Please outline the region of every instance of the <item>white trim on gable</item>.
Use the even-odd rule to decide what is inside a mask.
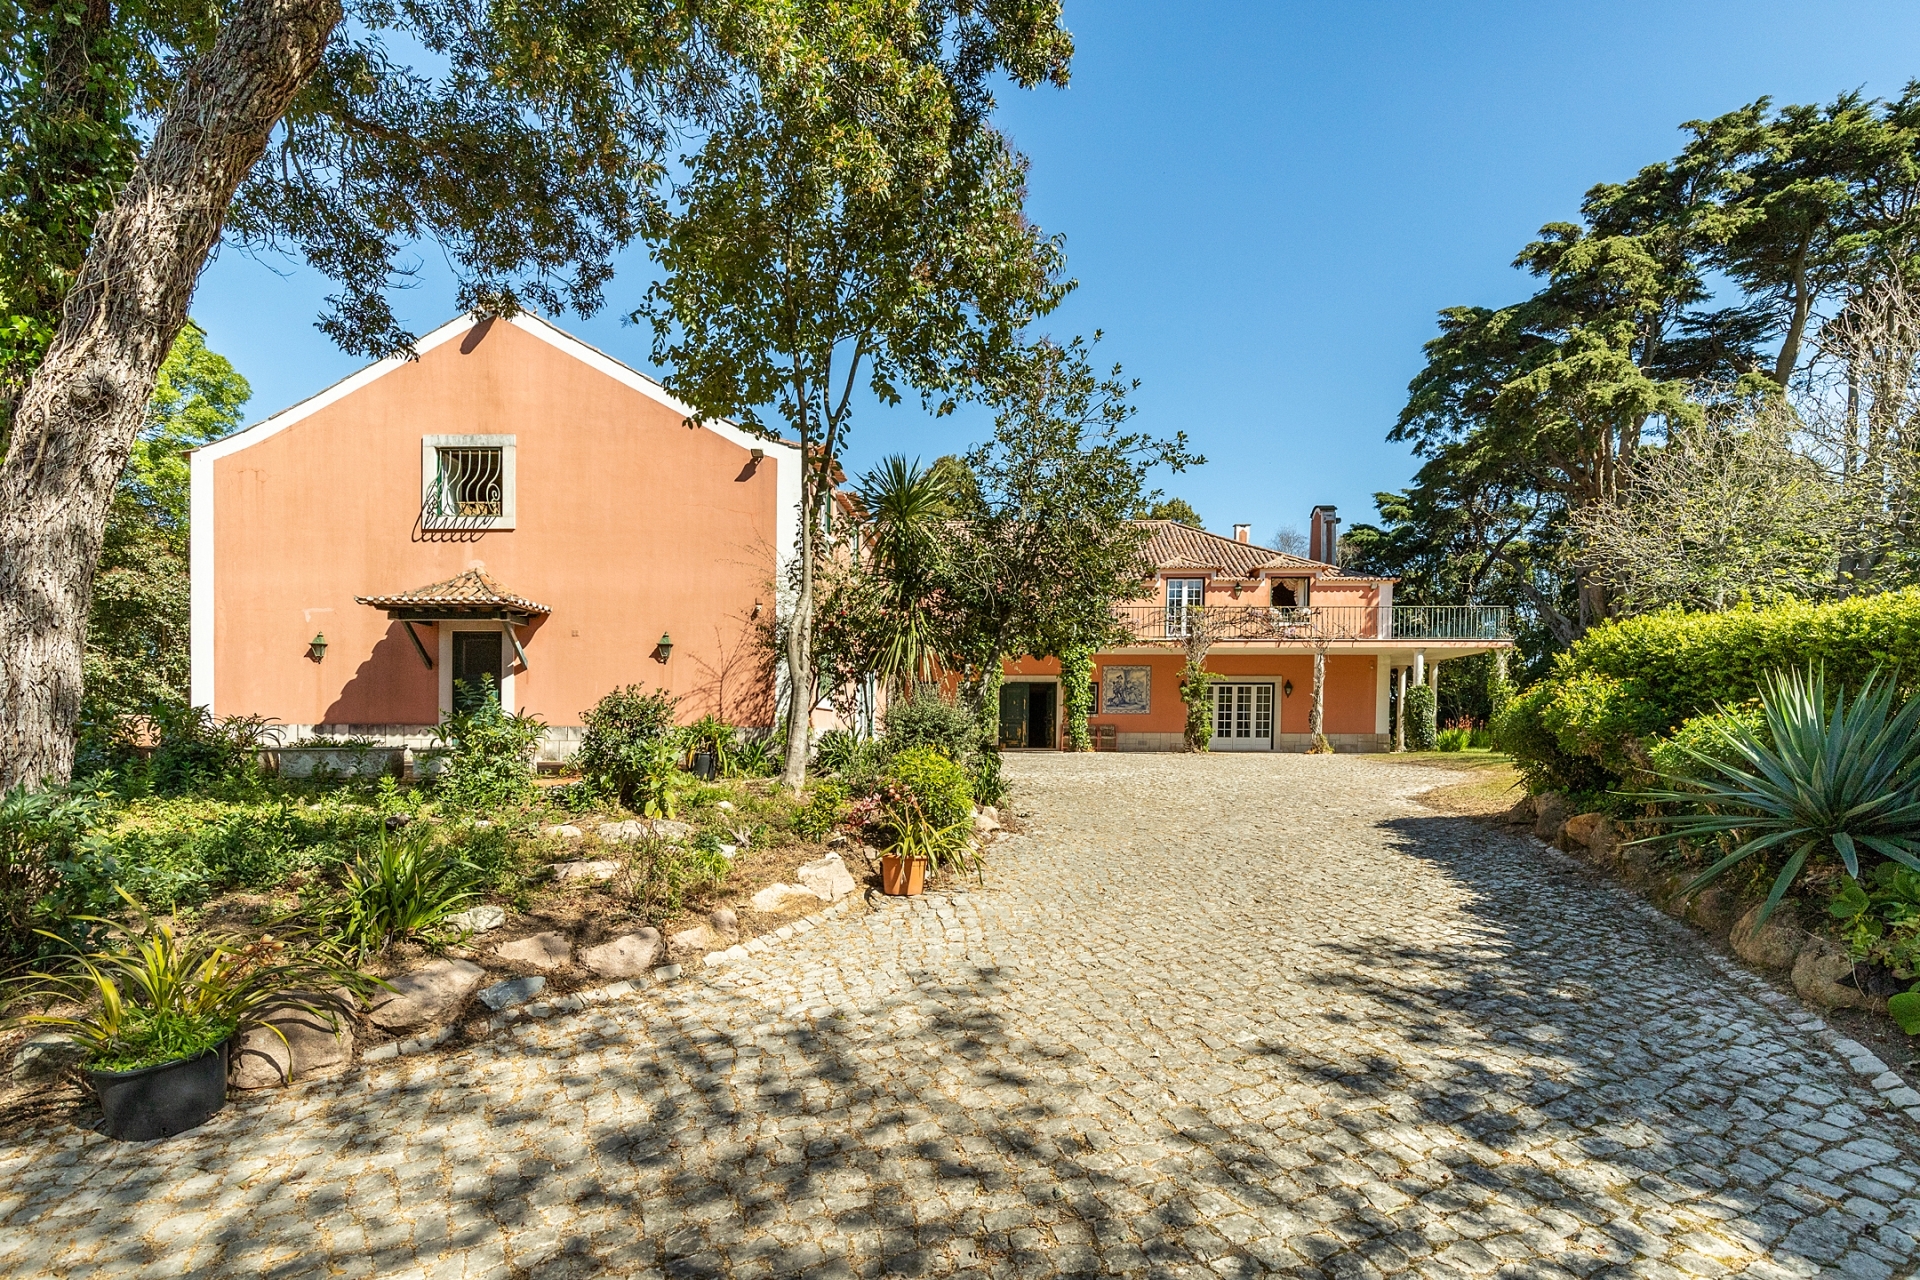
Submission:
[[[320,392],[228,437],[193,451],[190,456],[190,701],[214,711],[215,676],[214,511],[212,476],[214,462],[257,444],[411,362],[411,356],[391,356],[369,365]],[[713,419],[697,424],[745,450],[761,449],[776,468],[775,590],[779,597],[797,548],[801,499],[800,451],[797,445],[751,433],[724,419]],[[541,318],[524,312],[507,322],[690,420],[695,412],[657,382]],[[411,355],[415,358],[471,331],[480,321],[461,315],[417,339]]]

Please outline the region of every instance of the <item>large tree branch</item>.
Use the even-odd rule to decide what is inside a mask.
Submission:
[[[163,361],[186,316],[199,273],[218,238],[234,193],[264,152],[270,135],[300,87],[313,73],[342,11],[339,0],[241,0],[210,49],[188,67],[145,156],[96,230],[49,349],[22,399],[0,477],[0,651],[8,656],[0,675],[0,785],[63,780],[70,773],[80,701],[85,618],[108,509]]]

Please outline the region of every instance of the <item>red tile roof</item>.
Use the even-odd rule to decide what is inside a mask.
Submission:
[[[1175,569],[1211,570],[1228,576],[1253,577],[1263,572],[1282,573],[1291,570],[1316,576],[1366,576],[1349,574],[1332,565],[1206,532],[1171,520],[1144,520],[1137,522],[1150,531],[1145,553],[1158,570]]]
[[[398,594],[379,596],[356,597],[357,603],[383,609],[445,608],[454,609],[508,609],[543,615],[552,613],[550,608],[510,593],[480,569],[469,569],[447,580]]]

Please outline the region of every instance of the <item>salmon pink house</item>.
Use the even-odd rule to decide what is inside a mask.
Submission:
[[[1137,600],[1121,608],[1118,630],[1126,638],[1095,654],[1091,733],[1097,750],[1181,750],[1187,711],[1179,686],[1189,651],[1204,650],[1203,666],[1216,677],[1211,689],[1212,751],[1304,751],[1313,743],[1308,727],[1315,656],[1324,659],[1323,732],[1337,751],[1388,751],[1401,739],[1394,719],[1411,682],[1436,682],[1445,660],[1511,647],[1510,621],[1505,608],[1396,604],[1393,579],[1348,572],[1337,566],[1337,517],[1332,507],[1317,507],[1312,516],[1307,558],[1252,544],[1245,524],[1230,539],[1171,521],[1147,521],[1146,554],[1154,569]],[[1003,747],[1058,747],[1064,735],[1057,659],[1027,659],[1007,663],[1001,695],[1000,738]]]
[[[551,727],[548,754],[566,754],[585,710],[614,687],[637,683],[679,694],[684,716],[714,713],[740,726],[771,726],[775,691],[758,641],[798,531],[798,450],[719,422],[689,427],[690,411],[655,382],[534,316],[450,322],[419,340],[413,358],[383,360],[297,405],[194,453],[191,462],[192,700],[219,715],[262,714],[281,722],[283,740],[324,732],[419,740],[470,689],[492,680],[507,707],[538,713]]]

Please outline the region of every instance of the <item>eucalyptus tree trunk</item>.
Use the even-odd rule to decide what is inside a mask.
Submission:
[[[0,478],[0,785],[38,786],[70,777],[81,698],[86,616],[108,509],[163,361],[184,321],[199,273],[218,238],[234,192],[264,152],[269,137],[301,85],[311,76],[342,11],[339,0],[241,0],[209,51],[189,65],[140,165],[94,230],[87,257],[67,297],[50,348],[20,400]]]
[[[785,649],[789,695],[786,713],[786,753],[781,782],[798,793],[804,786],[810,746],[811,713],[813,702],[813,661],[814,589],[819,487],[813,479],[803,432],[801,449],[802,501],[798,555],[800,559],[798,592],[788,621]]]

